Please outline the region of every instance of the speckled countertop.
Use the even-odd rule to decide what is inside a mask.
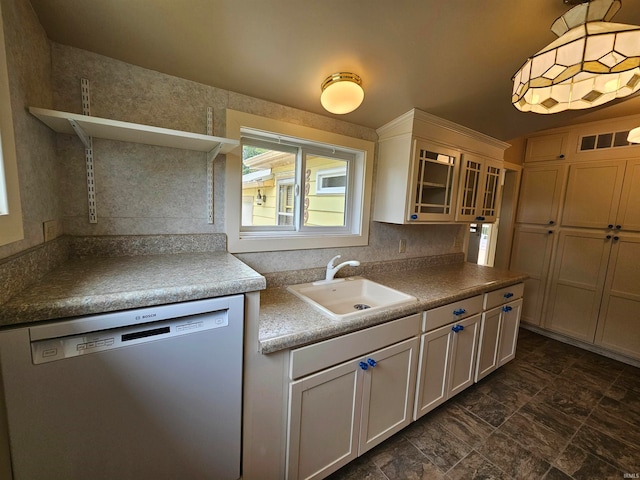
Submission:
[[[269,288],[261,293],[259,331],[259,351],[264,354],[299,346],[333,337],[433,308],[452,302],[523,281],[527,276],[520,273],[480,266],[464,262],[447,265],[437,266],[407,271],[368,274],[367,278],[416,297],[417,302],[369,314],[365,313],[358,318],[345,320],[334,320],[327,317],[288,291],[285,287]]]
[[[44,277],[39,281],[0,306],[0,326],[10,326],[38,321],[148,306],[243,293],[265,289],[266,283],[265,278],[232,255],[225,252],[193,253],[95,258],[70,260]]]

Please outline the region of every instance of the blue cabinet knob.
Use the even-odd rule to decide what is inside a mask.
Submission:
[[[418,215],[417,214],[414,214],[410,215],[410,217],[413,221],[414,220],[418,219]]]
[[[510,298],[514,296],[514,294],[510,292],[508,292],[504,294],[504,298],[506,298],[506,299]]]
[[[376,366],[377,364],[377,362],[373,359],[369,358],[368,360],[367,358],[367,362],[372,368]]]
[[[457,333],[463,330],[464,330],[464,326],[460,325],[455,325],[452,327],[452,331],[455,333]]]
[[[458,316],[463,314],[466,313],[466,310],[462,308],[461,309],[455,310],[453,312],[454,315]]]
[[[504,306],[502,309],[503,312],[509,312],[513,310],[514,309],[510,306]]]
[[[477,216],[475,219],[478,221],[484,221],[485,219],[485,217],[483,216]]]
[[[366,363],[360,360],[359,365],[362,370],[367,370],[369,367],[370,366]]]

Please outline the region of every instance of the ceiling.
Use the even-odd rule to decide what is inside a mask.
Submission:
[[[49,39],[161,72],[376,129],[414,107],[505,141],[534,131],[563,125],[640,113],[640,95],[614,102],[595,109],[547,115],[520,112],[511,105],[512,76],[528,57],[556,38],[549,28],[555,19],[571,8],[559,0],[110,0],[106,1],[30,0]],[[361,107],[348,115],[335,116],[323,110],[319,102],[321,81],[331,73],[348,70],[362,76],[366,97]],[[640,25],[640,0],[625,0],[614,22]]]

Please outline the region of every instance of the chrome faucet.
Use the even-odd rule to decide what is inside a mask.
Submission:
[[[341,255],[337,255],[330,260],[327,265],[327,269],[326,274],[325,281],[329,281],[333,280],[336,273],[342,268],[346,266],[359,266],[360,262],[356,260],[350,261],[346,261],[334,267],[334,261],[342,257]]]

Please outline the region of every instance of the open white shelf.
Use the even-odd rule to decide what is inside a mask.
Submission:
[[[87,188],[89,208],[89,223],[97,223],[97,214],[93,167],[93,137],[105,139],[202,152],[207,152],[207,200],[208,222],[213,224],[213,161],[219,153],[226,154],[239,146],[239,141],[210,135],[199,134],[90,116],[34,107],[30,107],[28,111],[57,133],[77,135],[84,144],[87,169]],[[88,82],[83,79],[83,111],[86,103],[86,112],[88,112],[89,97]],[[208,132],[212,127],[212,108],[207,112]]]
[[[212,152],[219,148],[219,153],[225,154],[239,146],[239,141],[230,139],[201,134],[144,125],[127,122],[34,107],[29,107],[30,112],[53,130],[60,133],[77,134],[72,125],[73,121],[82,129],[87,136],[106,139],[205,152]]]

